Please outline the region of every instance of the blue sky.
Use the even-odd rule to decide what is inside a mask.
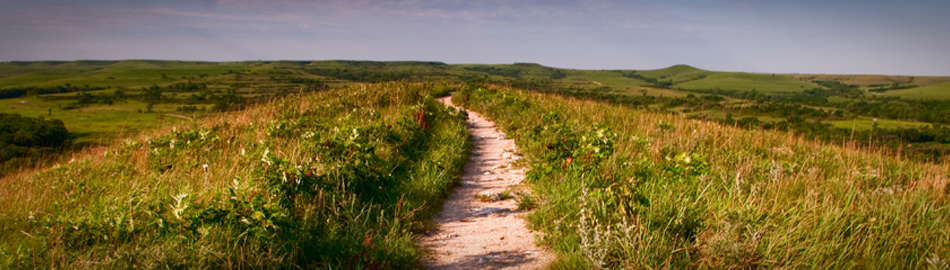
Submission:
[[[0,60],[153,59],[214,61],[265,60],[326,60],[330,59],[439,61],[450,63],[498,63],[531,62],[553,67],[587,69],[655,69],[681,63],[709,70],[775,73],[834,73],[839,74],[950,75],[950,1],[837,1],[701,1],[683,0],[661,1],[626,1],[448,0],[444,1],[398,0],[389,1],[285,0],[266,1],[244,0],[152,1],[134,0],[79,1],[71,0],[42,0],[24,1],[0,0]]]

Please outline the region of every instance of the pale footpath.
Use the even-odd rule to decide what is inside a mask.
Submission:
[[[420,236],[416,241],[428,250],[422,265],[427,269],[532,269],[543,268],[553,259],[553,255],[545,249],[536,245],[536,233],[527,229],[523,217],[526,213],[518,210],[516,201],[512,199],[500,199],[499,194],[511,186],[520,184],[525,175],[524,169],[513,169],[511,163],[519,158],[516,154],[516,147],[513,140],[507,139],[505,134],[496,130],[495,125],[476,112],[467,111],[469,118],[466,123],[466,127],[472,136],[473,148],[460,183],[446,200],[440,213],[434,218],[437,228]],[[455,106],[447,96],[439,100],[449,106]]]

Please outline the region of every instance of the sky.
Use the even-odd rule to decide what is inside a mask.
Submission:
[[[872,74],[950,76],[950,0],[881,1],[807,0],[742,1],[738,0],[573,0],[394,0],[390,1],[290,0],[110,0],[92,1],[70,0],[0,0],[0,61],[154,59],[200,61],[291,60],[366,60],[385,61],[404,60],[494,64],[529,62],[553,67],[579,69],[658,69],[681,63],[708,70],[774,73]]]

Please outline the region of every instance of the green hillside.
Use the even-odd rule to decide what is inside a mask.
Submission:
[[[58,63],[42,62],[31,62],[27,63],[9,62],[0,64],[0,88],[32,86],[45,86],[69,83],[75,85],[107,86],[139,87],[148,86],[152,84],[162,84],[177,79],[207,76],[219,76],[230,71],[243,71],[255,66],[248,64],[232,63],[191,62],[171,61],[125,60],[127,61],[82,61]]]
[[[370,269],[413,269],[423,254],[413,243],[413,232],[423,228],[460,174],[470,146],[464,127],[465,115],[434,100],[432,96],[445,94],[446,87],[429,84],[390,83],[337,89],[314,94],[289,96],[248,110],[219,115],[184,124],[173,125],[104,147],[77,154],[68,161],[47,169],[0,180],[0,268],[117,269],[150,268],[203,269],[238,268],[242,269],[347,268]]]
[[[745,91],[754,90],[764,92],[799,92],[821,86],[814,83],[795,80],[787,77],[768,74],[721,72],[709,74],[701,79],[689,80],[675,85],[674,87],[691,90],[698,90],[715,89]]]
[[[879,94],[882,96],[906,98],[907,99],[931,99],[950,100],[950,81],[927,86],[916,87],[908,89],[892,90]]]
[[[765,74],[730,72],[718,72],[702,70],[686,65],[676,65],[667,68],[654,70],[634,71],[629,77],[641,76],[662,83],[663,87],[685,90],[711,90],[715,89],[731,91],[746,91],[755,90],[765,92],[799,92],[821,86],[812,83],[774,74]]]
[[[675,84],[698,79],[702,77],[707,76],[713,72],[700,69],[686,65],[676,65],[662,69],[638,71],[636,71],[646,77],[661,79],[669,79]]]
[[[44,158],[26,162],[0,179],[0,269],[49,268],[67,269],[188,268],[293,269],[416,269],[425,253],[414,242],[457,179],[471,145],[464,129],[465,113],[441,105],[432,98],[455,91],[453,101],[494,120],[517,144],[532,192],[518,202],[520,209],[535,209],[527,218],[538,234],[538,241],[558,254],[551,269],[942,269],[950,259],[950,210],[946,162],[950,148],[950,77],[851,75],[764,74],[708,71],[684,65],[652,70],[578,70],[554,68],[532,63],[451,65],[439,62],[293,61],[203,62],[131,60],[124,61],[0,62],[0,113],[22,115],[24,130],[43,132],[42,128],[28,123],[63,123],[70,136],[58,150],[37,150],[16,134],[1,137],[0,154],[27,153]]]
[[[125,61],[13,62],[0,63],[0,112],[62,119],[73,133],[73,141],[85,144],[103,143],[111,138],[131,135],[170,122],[186,120],[213,112],[239,109],[249,104],[262,102],[289,93],[304,92],[364,83],[395,81],[460,83],[473,82],[586,98],[593,98],[682,114],[692,117],[724,121],[746,118],[745,123],[753,123],[750,117],[763,120],[749,126],[785,129],[789,127],[830,139],[840,139],[845,132],[842,123],[855,118],[868,119],[877,118],[895,122],[907,121],[910,125],[882,125],[890,134],[882,134],[889,145],[898,146],[908,139],[898,127],[934,124],[950,124],[950,103],[940,103],[950,95],[950,77],[930,77],[863,75],[766,74],[710,71],[684,65],[652,70],[578,70],[554,68],[532,63],[501,64],[497,65],[402,61],[385,62],[336,60],[328,61],[281,61],[209,62],[126,60]],[[809,120],[802,123],[834,123],[838,130],[819,124],[808,126],[798,123],[782,124],[793,115]],[[744,109],[749,106],[765,107],[786,104],[799,107],[773,111]],[[943,135],[928,129],[923,140],[930,142],[942,141]],[[921,149],[932,158],[942,157],[945,150],[932,151]],[[149,98],[146,94],[156,87],[159,94]],[[913,135],[909,140],[922,140]]]
[[[784,132],[741,129],[726,125],[618,106],[509,89],[469,88],[456,93],[453,100],[490,116],[514,137],[525,155],[526,163],[532,168],[527,179],[537,195],[538,209],[527,219],[545,235],[541,241],[560,253],[553,269],[591,269],[604,267],[612,269],[845,269],[939,269],[950,250],[950,205],[946,199],[948,175],[943,165],[905,161],[880,152],[812,141]]]

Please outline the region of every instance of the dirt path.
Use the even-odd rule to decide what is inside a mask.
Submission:
[[[175,117],[180,118],[191,120],[193,120],[193,118],[182,115],[174,114],[163,114],[163,115]]]
[[[446,200],[440,213],[434,220],[438,225],[438,229],[421,236],[417,241],[429,250],[429,254],[423,260],[424,267],[428,269],[531,269],[542,268],[554,258],[549,251],[535,245],[535,233],[525,227],[524,213],[517,210],[517,203],[513,198],[494,201],[478,199],[477,197],[497,199],[509,186],[520,184],[524,177],[524,170],[510,168],[510,163],[520,157],[515,155],[515,145],[513,140],[505,139],[505,134],[497,131],[494,124],[477,113],[468,111],[469,119],[466,124],[468,131],[472,134],[474,147],[460,184]],[[454,106],[448,97],[439,100],[450,106]]]

